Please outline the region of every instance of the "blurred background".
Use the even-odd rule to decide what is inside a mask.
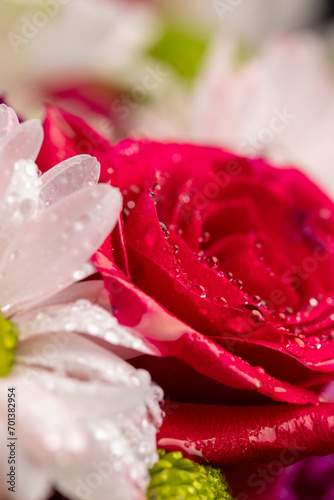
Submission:
[[[180,0],[173,2],[166,0],[0,0],[0,97],[15,108],[23,118],[42,117],[47,103],[59,106],[85,119],[113,143],[128,136],[161,140],[189,141],[223,146],[249,156],[265,156],[278,165],[298,165],[334,197],[334,0]]]
[[[334,197],[334,81],[334,0],[180,0],[173,2],[166,0],[0,0],[0,96],[24,118],[42,117],[47,103],[57,105],[85,119],[103,135],[114,142],[128,136],[161,140],[191,141],[223,146],[249,156],[265,156],[278,165],[298,165]]]

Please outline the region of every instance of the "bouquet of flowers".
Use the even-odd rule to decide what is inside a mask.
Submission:
[[[320,2],[211,2],[182,0],[175,6],[161,0],[71,0],[0,2],[1,21],[0,188],[0,500],[329,500],[334,499],[334,200],[333,165],[334,83],[330,60],[331,24],[320,24],[326,6]]]

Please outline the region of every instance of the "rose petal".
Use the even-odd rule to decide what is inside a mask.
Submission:
[[[334,405],[323,403],[317,406],[309,406],[282,405],[242,407],[200,405],[176,403],[165,419],[162,427],[158,436],[158,446],[171,450],[179,449],[188,456],[202,462],[209,462],[215,465],[228,465],[254,462],[261,463],[268,463],[274,460],[283,460],[292,454],[299,460],[307,456],[316,455],[326,455],[334,452]]]

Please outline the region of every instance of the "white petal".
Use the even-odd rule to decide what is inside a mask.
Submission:
[[[19,445],[29,453],[31,459],[46,466],[50,466],[59,452],[72,457],[78,456],[86,446],[85,435],[73,421],[71,412],[62,401],[57,399],[52,392],[55,382],[52,375],[40,370],[22,365],[16,364],[9,377],[0,381],[0,410],[1,418],[7,418],[7,387],[15,387],[17,411],[16,416],[17,423],[16,429]]]
[[[79,189],[97,184],[100,173],[100,165],[96,159],[88,155],[80,155],[66,160],[51,169],[42,175],[42,186],[40,196],[41,207],[48,207],[75,191]]]
[[[92,280],[75,283],[63,290],[61,292],[38,304],[38,309],[50,306],[70,303],[82,299],[88,300],[93,304],[97,304],[107,311],[111,312],[111,307],[109,298],[102,279],[98,280]]]
[[[14,500],[44,500],[50,497],[52,493],[52,487],[51,472],[50,468],[45,466],[43,463],[33,460],[29,454],[29,450],[23,450],[19,445],[17,452],[17,470],[16,493],[10,497]]]
[[[0,259],[2,258],[11,241],[16,233],[20,230],[20,226],[30,217],[36,213],[38,205],[40,182],[37,165],[30,160],[18,160],[14,166],[14,171],[10,183],[5,196],[0,206]]]
[[[9,133],[13,130],[18,126],[19,126],[19,121],[13,109],[9,107],[4,104],[0,104],[0,141]]]
[[[10,497],[14,500],[44,500],[50,496],[51,492],[51,484],[50,473],[47,467],[41,463],[36,462],[29,454],[29,450],[21,446],[16,446],[15,480],[15,492],[10,492]],[[7,482],[8,478],[5,472],[9,472],[8,455],[8,447],[2,446],[0,450],[0,469],[2,473],[0,475],[0,499],[8,498],[8,486]],[[7,422],[5,418],[0,419],[0,434],[4,439],[8,434]]]
[[[0,145],[0,175],[1,179],[0,188],[0,203],[1,203],[10,183],[11,178],[14,172],[14,166],[16,162],[23,159],[35,161],[39,152],[43,139],[43,130],[39,120],[31,120],[22,124],[16,128],[10,133],[6,135]]]
[[[12,242],[0,264],[0,302],[3,311],[8,311],[12,312],[20,307],[35,304],[56,293],[68,286],[74,281],[73,274],[81,264],[85,263],[102,243],[116,223],[121,207],[121,196],[118,190],[102,184],[97,186],[76,191],[58,203],[28,221],[23,229]]]
[[[80,432],[87,437],[86,446],[78,455],[66,453],[67,462],[54,461],[53,472],[57,489],[71,498],[83,498],[83,486],[91,490],[91,498],[108,499],[113,491],[113,500],[132,499],[143,498],[149,480],[148,469],[156,461],[156,432],[162,418],[159,402],[162,396],[161,390],[151,385],[149,374],[143,370],[137,370],[118,358],[88,341],[73,335],[65,348],[56,350],[53,356],[48,361],[48,371],[33,370],[29,380],[31,386],[36,385],[40,390],[40,399],[44,399],[44,391],[51,395],[70,413],[71,423]],[[18,362],[38,366],[42,366],[55,336],[32,342],[23,342],[18,349]],[[62,420],[59,412],[50,420],[57,419],[56,429],[68,426],[68,420]],[[52,364],[59,372],[52,372]],[[56,435],[53,429],[53,440]],[[96,481],[91,488],[95,476]]]
[[[73,303],[62,305],[55,305],[24,313],[14,317],[13,321],[18,325],[21,340],[37,335],[50,333],[65,332],[75,332],[86,334],[91,337],[103,340],[112,346],[122,346],[135,351],[148,354],[154,354],[154,348],[149,346],[135,331],[122,326],[118,323],[117,319],[104,309],[86,300],[81,299]]]

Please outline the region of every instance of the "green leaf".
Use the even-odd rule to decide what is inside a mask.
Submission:
[[[207,41],[205,38],[186,31],[179,27],[171,25],[167,27],[163,36],[151,50],[150,55],[172,66],[178,74],[187,79],[192,79],[196,74],[199,68],[201,60],[206,49]]]

